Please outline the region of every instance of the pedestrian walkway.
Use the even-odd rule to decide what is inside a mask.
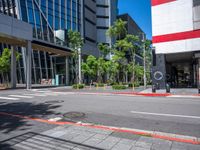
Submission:
[[[12,149],[17,150],[33,150],[31,149],[38,150],[200,150],[200,145],[196,145],[166,140],[145,136],[141,136],[132,134],[116,132],[109,130],[97,129],[86,127],[77,126],[69,125],[65,125],[63,126],[59,126],[53,129],[44,132],[39,134],[33,132],[29,132],[7,140],[0,142],[0,146],[2,150]]]
[[[74,92],[55,92],[48,90],[33,90],[29,91],[27,93],[27,91],[24,93],[8,94],[4,94],[4,96],[0,96],[0,100],[8,100],[15,101],[25,99],[33,99],[37,97],[41,97],[54,96],[66,95],[77,94]]]

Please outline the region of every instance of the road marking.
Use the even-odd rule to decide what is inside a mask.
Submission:
[[[159,116],[174,117],[186,118],[195,119],[200,119],[200,116],[194,116],[180,115],[169,114],[155,113],[143,112],[135,111],[131,111],[131,113],[136,114],[151,115],[155,116]]]
[[[170,96],[166,96],[169,98],[200,98],[200,96],[196,96],[188,95],[172,95]]]
[[[34,98],[30,96],[17,95],[8,95],[12,97],[23,98]]]
[[[0,99],[11,100],[19,100],[19,98],[15,98],[7,97],[0,97]]]
[[[29,96],[39,96],[43,97],[47,96],[47,95],[39,93],[40,94],[34,93],[36,94],[24,94],[22,95]]]

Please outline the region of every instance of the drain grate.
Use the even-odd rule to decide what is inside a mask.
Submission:
[[[86,114],[81,112],[68,112],[64,114],[63,113],[63,117],[70,119],[74,119],[83,118],[87,115]]]
[[[53,100],[51,101],[45,101],[46,104],[50,104],[63,103],[65,101],[61,100]]]

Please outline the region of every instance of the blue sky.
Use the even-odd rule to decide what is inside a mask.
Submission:
[[[143,31],[147,34],[147,38],[150,39],[152,38],[151,21],[151,0],[119,0],[118,6],[119,10],[119,14],[127,13],[133,18]]]

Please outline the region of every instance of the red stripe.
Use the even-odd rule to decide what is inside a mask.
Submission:
[[[175,1],[177,0],[151,0],[152,7],[153,6],[159,5],[163,4]]]
[[[200,30],[197,30],[193,31],[189,31],[177,33],[162,35],[157,36],[153,36],[153,41],[152,39],[153,43],[169,42],[172,41],[183,40],[187,39],[200,38]]]
[[[112,131],[124,133],[136,134],[137,135],[148,136],[160,139],[168,140],[173,141],[187,143],[193,144],[200,145],[200,141],[199,141],[195,139],[186,139],[174,137],[163,135],[159,135],[155,133],[150,133],[146,131],[137,131],[133,129],[133,130],[117,128],[115,127],[111,127],[98,125],[88,124],[78,124],[70,122],[53,122],[46,120],[37,118],[33,118],[26,116],[15,114],[3,112],[0,112],[0,115],[2,115],[16,117],[29,120],[45,123],[57,125],[65,125],[80,126],[92,128],[96,129],[100,129]]]

